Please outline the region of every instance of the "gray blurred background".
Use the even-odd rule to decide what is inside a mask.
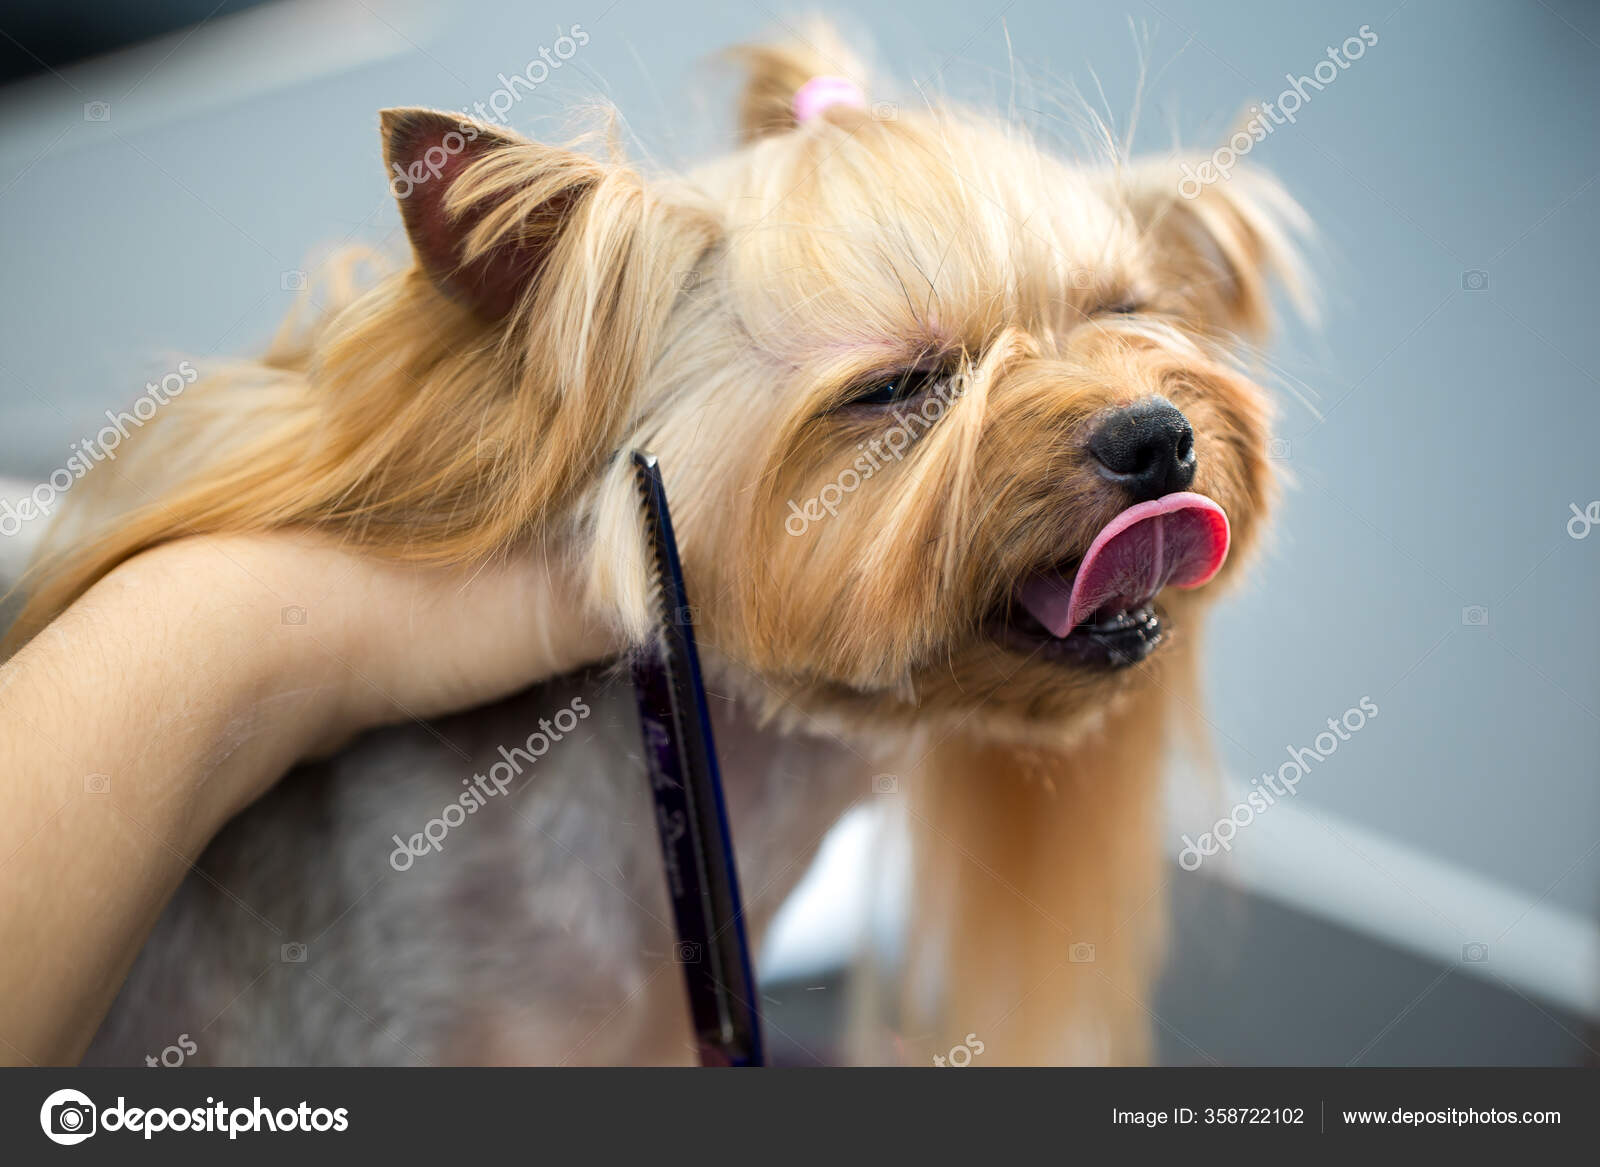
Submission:
[[[1216,147],[1245,112],[1367,25],[1378,41],[1252,151],[1305,205],[1321,232],[1311,262],[1325,301],[1321,329],[1291,326],[1267,354],[1283,400],[1276,453],[1288,479],[1274,547],[1212,627],[1208,716],[1225,769],[1241,789],[1367,697],[1381,711],[1196,873],[1172,864],[1175,958],[1154,1009],[1164,1060],[1175,1063],[1599,1063],[1600,621],[1595,605],[1600,511],[1593,279],[1600,204],[1600,10],[1576,0],[1518,3],[1009,3],[852,3],[835,15],[881,66],[881,99],[913,103],[926,88],[1006,109],[1071,152],[1080,94],[1124,129],[1145,72],[1137,150]],[[329,247],[347,240],[404,248],[378,156],[376,110],[392,104],[468,108],[576,24],[590,42],[507,115],[526,134],[559,137],[570,106],[604,97],[622,108],[638,156],[657,166],[687,165],[730,143],[730,81],[705,64],[725,44],[782,32],[796,10],[765,5],[594,0],[432,4],[355,0],[84,5],[10,2],[0,24],[0,398],[0,475],[35,483],[178,360],[258,350]],[[861,892],[869,830],[841,830],[765,954],[768,995],[801,1063],[828,1056],[840,968],[876,911]],[[1210,829],[1240,795],[1179,780],[1171,803],[1170,852]]]

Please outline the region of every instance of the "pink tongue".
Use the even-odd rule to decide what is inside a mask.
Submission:
[[[1213,578],[1225,560],[1230,540],[1227,516],[1215,501],[1193,492],[1179,492],[1132,506],[1114,517],[1096,537],[1071,581],[1054,574],[1031,577],[1018,588],[1017,599],[1054,637],[1063,637],[1097,611],[1131,609],[1148,602],[1165,586],[1196,588]]]

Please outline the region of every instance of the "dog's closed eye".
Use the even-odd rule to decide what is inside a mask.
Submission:
[[[1097,306],[1091,311],[1090,316],[1111,315],[1129,315],[1145,310],[1148,305],[1130,298],[1113,301]]]
[[[880,375],[864,381],[849,389],[835,408],[890,406],[921,396],[947,376],[947,370],[934,369],[907,369],[888,376]]]

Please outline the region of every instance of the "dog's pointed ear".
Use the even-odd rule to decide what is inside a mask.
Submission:
[[[797,127],[793,104],[797,91],[807,82],[818,76],[840,76],[852,82],[864,92],[868,92],[868,70],[836,29],[821,19],[807,21],[795,38],[786,42],[741,45],[728,50],[724,55],[744,71],[745,77],[738,104],[740,139],[744,145]]]
[[[509,316],[535,284],[584,201],[600,184],[607,170],[600,163],[579,154],[530,142],[508,131],[453,114],[417,108],[386,109],[380,114],[385,164],[418,263],[440,290],[491,323]]]
[[[1274,280],[1282,285],[1302,317],[1315,317],[1315,309],[1295,240],[1310,235],[1309,217],[1274,178],[1259,169],[1240,165],[1219,181],[1213,163],[1191,158],[1136,163],[1119,170],[1112,181],[1151,248],[1164,294],[1182,303],[1184,315],[1221,331],[1255,337],[1264,335],[1271,321],[1271,291]]]
[[[699,286],[698,271],[722,235],[722,221],[713,204],[687,183],[650,183],[621,159],[613,135],[591,134],[609,145],[604,157],[519,139],[498,128],[439,112],[404,108],[383,113],[385,158],[418,263],[373,300],[368,318],[348,313],[348,332],[392,329],[395,351],[376,363],[370,343],[330,344],[323,349],[322,375],[332,382],[364,385],[397,363],[406,370],[402,390],[425,388],[464,411],[473,445],[488,441],[518,450],[520,456],[484,459],[469,451],[466,481],[496,475],[494,489],[474,487],[473,496],[496,500],[490,520],[526,523],[566,505],[581,487],[592,484],[648,396],[647,376],[670,339],[675,309]],[[450,445],[427,429],[413,446],[426,458]],[[434,468],[428,481],[453,481],[460,468]],[[463,310],[450,314],[440,297],[453,299]],[[496,343],[480,343],[487,328]]]

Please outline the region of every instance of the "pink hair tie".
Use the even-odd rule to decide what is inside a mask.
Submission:
[[[862,108],[866,105],[865,96],[857,85],[843,77],[825,75],[814,77],[805,83],[796,91],[793,101],[794,117],[799,124],[804,124],[823,114],[829,108],[836,105],[845,105]]]

